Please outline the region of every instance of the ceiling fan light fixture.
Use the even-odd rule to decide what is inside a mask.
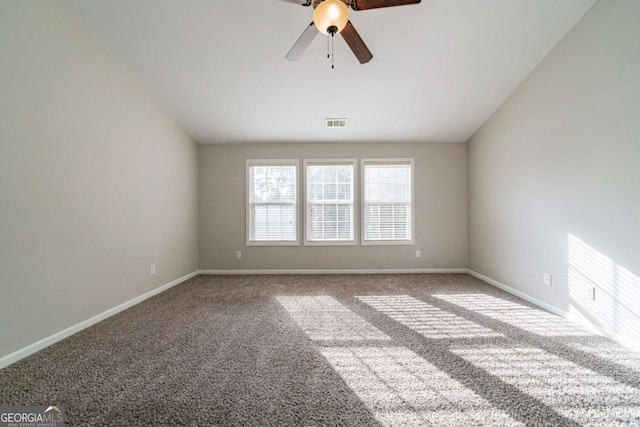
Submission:
[[[344,29],[348,21],[349,15],[349,11],[347,5],[341,0],[325,0],[316,7],[313,14],[313,21],[319,32],[326,35],[338,33]]]

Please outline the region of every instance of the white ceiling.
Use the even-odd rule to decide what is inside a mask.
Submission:
[[[284,56],[311,20],[312,9],[276,0],[66,0],[71,8],[108,47],[123,60],[153,93],[161,105],[199,142],[294,141],[466,141],[582,16],[595,0],[424,0],[418,5],[352,12],[349,17],[375,57],[368,64],[360,65],[340,36],[336,38],[335,53],[336,69],[332,70],[326,56],[326,37],[319,35],[298,62],[288,62]],[[328,117],[348,117],[350,126],[340,129],[325,129],[323,120]]]

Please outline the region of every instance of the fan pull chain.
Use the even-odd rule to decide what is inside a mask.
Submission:
[[[329,38],[327,38],[327,57],[332,59],[331,60],[331,68],[334,69],[334,37],[335,35],[338,31],[338,27],[334,25],[327,27],[327,34],[332,36],[331,37],[331,54],[329,54]]]
[[[327,59],[331,58],[330,57],[330,48],[329,44],[330,42],[328,36],[327,38]]]
[[[336,33],[332,33],[331,36],[331,50],[332,48],[331,57],[332,64],[331,68],[334,69],[334,56],[335,58],[334,49],[334,34]]]

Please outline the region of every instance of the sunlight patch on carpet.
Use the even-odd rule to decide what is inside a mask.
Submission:
[[[582,425],[595,426],[640,425],[640,390],[630,387],[611,378],[549,353],[539,348],[480,348],[462,347],[451,349],[453,353],[533,397],[562,415]]]
[[[454,295],[433,295],[435,297],[464,308],[535,334],[543,336],[587,336],[593,334],[573,323],[551,313],[537,309],[531,308],[514,302],[484,294],[456,294]]]
[[[393,426],[433,426],[452,427],[490,425],[497,426],[518,426],[522,425],[457,381],[410,350],[404,347],[353,347],[349,348],[321,347],[320,351],[347,384],[370,410],[376,419],[384,425]]]
[[[310,339],[318,341],[349,341],[372,340],[381,340],[390,341],[390,337],[353,312],[330,296],[323,295],[319,296],[279,296],[275,299],[283,306],[298,325]]]
[[[636,371],[640,373],[640,353],[627,349],[616,343],[606,340],[600,340],[597,342],[589,344],[576,342],[577,343],[566,343],[565,345],[575,349],[598,357]]]
[[[495,331],[419,300],[408,295],[391,295],[387,296],[358,296],[357,299],[388,316],[392,319],[428,338],[435,339],[441,338],[445,339],[499,337],[504,336]]]

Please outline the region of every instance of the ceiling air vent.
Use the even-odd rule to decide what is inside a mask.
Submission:
[[[340,128],[347,127],[347,119],[343,118],[329,118],[325,119],[326,128]]]

